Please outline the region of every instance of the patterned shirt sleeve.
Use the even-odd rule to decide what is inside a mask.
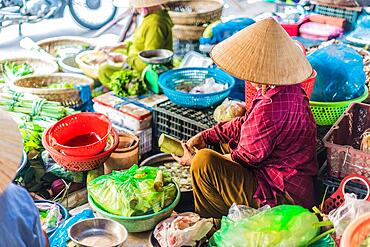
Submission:
[[[239,117],[227,122],[223,122],[218,124],[212,128],[209,129],[202,132],[202,135],[207,144],[215,144],[219,142],[224,143],[229,143],[231,139],[232,140],[238,140],[240,136],[240,131],[243,124],[245,120],[245,117]]]

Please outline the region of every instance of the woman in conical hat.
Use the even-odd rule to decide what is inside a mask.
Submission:
[[[10,115],[6,112],[0,109],[0,133],[1,137],[0,148],[0,234],[0,246],[39,247],[44,247],[49,245],[46,234],[41,227],[39,212],[30,196],[26,190],[11,183],[15,176],[22,158],[23,142],[16,123],[12,120]]]
[[[273,206],[284,203],[294,203],[309,208],[314,205],[314,192],[313,177],[317,174],[318,166],[315,155],[316,133],[316,127],[307,96],[299,84],[312,75],[312,68],[300,49],[276,21],[271,18],[257,22],[217,45],[210,54],[214,62],[225,71],[241,79],[252,82],[258,89],[257,94],[253,100],[251,109],[247,115],[228,122],[221,123],[196,135],[183,145],[187,151],[183,157],[176,159],[183,164],[191,165],[191,170],[196,211],[203,217],[209,217],[220,218],[228,213],[229,207],[234,203],[257,207],[267,204]],[[212,150],[205,149],[206,145],[214,145],[220,143],[228,143],[231,151],[230,155],[224,156]],[[199,150],[194,156],[191,151],[195,147]]]
[[[131,41],[123,42],[111,47],[104,47],[104,51],[114,51],[123,55],[114,55],[113,60],[123,61],[133,69],[141,73],[147,65],[138,57],[138,53],[144,50],[164,49],[173,50],[173,41],[172,30],[173,24],[167,10],[162,6],[169,1],[167,0],[130,0],[130,5],[144,17],[142,23],[136,30]],[[99,70],[99,81],[105,86],[109,88],[110,86],[110,79],[113,73],[122,69],[122,67],[118,67],[108,64],[103,64]]]

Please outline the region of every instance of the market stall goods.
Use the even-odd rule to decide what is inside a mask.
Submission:
[[[37,42],[37,45],[47,52],[52,56],[62,58],[71,55],[75,55],[83,51],[90,49],[94,46],[92,41],[88,39],[76,36],[62,36],[58,37],[54,37],[41,40]]]
[[[361,150],[365,152],[370,152],[370,128],[366,130],[362,135]]]
[[[318,225],[319,221],[315,214],[311,213],[309,210],[299,206],[289,205],[282,205],[269,209],[268,209],[253,216],[242,219],[238,221],[233,221],[225,217],[222,221],[220,230],[216,232],[210,242],[210,246],[263,246],[267,247],[282,246],[305,246],[314,238],[318,235],[319,231]]]
[[[88,87],[87,91],[92,91],[94,83],[92,79],[85,76],[72,73],[56,73],[48,75],[33,75],[17,79],[11,87],[11,89],[18,92],[27,93],[33,94],[51,101],[61,102],[64,106],[76,105],[81,104],[81,87]]]
[[[41,223],[43,230],[45,230],[49,237],[54,231],[55,231],[57,227],[63,223],[68,217],[68,213],[67,211],[64,207],[57,203],[50,201],[35,201],[35,204],[38,209],[40,213],[40,217]]]
[[[126,240],[128,235],[127,231],[123,226],[116,222],[112,220],[99,218],[94,218],[92,219],[87,219],[77,222],[71,226],[68,231],[68,235],[75,244],[82,247],[108,246],[113,247],[117,247],[121,246]]]
[[[139,158],[139,145],[140,141],[138,137],[134,135],[127,133],[119,133],[119,143],[117,148],[111,155],[109,159],[105,162],[104,167],[104,173],[107,174],[111,173],[114,170],[124,170],[130,168],[133,164],[138,164]]]
[[[58,102],[53,102],[42,99],[34,95],[21,93],[10,90],[4,90],[4,92],[0,93],[0,107],[6,110],[11,114],[18,125],[24,141],[24,149],[27,153],[33,150],[39,151],[44,148],[41,143],[42,134],[44,130],[52,125],[62,118],[75,112],[74,110],[64,107]]]
[[[200,109],[207,108],[221,103],[229,94],[235,84],[234,78],[219,69],[197,68],[182,68],[164,72],[159,79],[159,85],[163,92],[170,100],[176,104],[184,107]]]
[[[89,200],[90,205],[100,216],[118,221],[126,227],[129,232],[142,232],[151,230],[155,227],[157,223],[171,215],[173,210],[179,202],[180,198],[180,190],[178,186],[172,182],[172,179],[168,173],[157,168],[151,167],[139,167],[136,164],[129,169],[122,171],[114,171],[110,174],[99,177],[88,184]],[[154,186],[160,179],[162,174],[162,178],[163,187]]]
[[[146,85],[139,75],[139,73],[133,70],[129,70],[125,69],[125,70],[118,71],[113,74],[111,78],[110,87],[116,96],[124,97],[131,96],[140,96],[146,93],[147,93],[147,89]]]
[[[215,109],[214,114],[214,119],[218,122],[230,121],[231,120],[236,117],[239,117],[244,116],[245,112],[246,112],[245,105],[244,103],[238,101],[226,99],[222,104]]]
[[[106,175],[99,177],[88,184],[88,188],[89,194],[100,207],[108,212],[119,216],[123,216],[127,217],[145,215],[151,212],[158,212],[169,205],[173,202],[177,193],[175,185],[167,172],[163,172],[162,177],[162,186],[160,190],[155,188],[156,179],[160,171],[158,168],[150,167],[145,167],[139,168],[136,164],[129,169],[122,171],[113,171],[112,174]]]
[[[29,75],[41,75],[50,74],[54,73],[58,71],[58,67],[57,63],[50,59],[36,56],[23,56],[25,57],[17,56],[9,57],[0,59],[0,83],[11,83],[15,80],[24,76]]]
[[[180,141],[173,137],[169,136],[165,134],[161,134],[158,140],[158,145],[160,149],[160,151],[165,153],[172,154],[177,155],[175,156],[181,157],[184,155],[184,151]]]
[[[176,214],[161,222],[157,225],[154,231],[154,236],[158,242],[161,247],[172,247],[191,246],[195,246],[197,241],[201,240],[212,228],[213,224],[211,219],[201,219],[199,215],[194,213],[189,212],[189,213]]]
[[[104,114],[84,112],[86,113],[79,113],[71,115],[62,119],[56,123],[49,129],[51,146],[58,151],[70,156],[82,156],[86,157],[93,156],[101,152],[105,147],[112,128],[112,124]]]
[[[170,173],[170,174],[175,182],[179,185],[181,192],[191,191],[192,189],[192,180],[190,172],[190,167],[187,167],[182,165],[177,162],[165,162],[164,164],[159,166],[160,169],[162,169],[166,172]]]

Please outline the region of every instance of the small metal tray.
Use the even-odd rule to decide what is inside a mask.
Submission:
[[[173,53],[172,51],[164,49],[158,49],[154,50],[147,50],[141,51],[138,55],[139,58],[144,62],[150,64],[165,64],[169,63],[172,59],[174,54]]]

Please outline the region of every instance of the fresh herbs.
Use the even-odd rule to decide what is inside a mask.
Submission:
[[[12,81],[13,80],[24,76],[33,74],[34,71],[32,69],[29,64],[25,63],[18,64],[15,62],[13,62],[7,61],[2,64],[1,63],[2,79],[0,79],[0,83],[4,83],[8,81]]]
[[[139,96],[144,94],[147,93],[147,89],[145,84],[138,74],[138,72],[131,70],[123,70],[116,72],[112,75],[111,80],[110,86],[116,96],[126,97],[129,96]]]
[[[33,150],[39,151],[43,148],[41,140],[44,130],[62,118],[75,112],[74,110],[64,107],[58,102],[51,102],[33,95],[14,92],[14,91],[9,90],[0,94],[0,106],[9,112],[17,123],[24,140],[24,148],[27,153]]]

